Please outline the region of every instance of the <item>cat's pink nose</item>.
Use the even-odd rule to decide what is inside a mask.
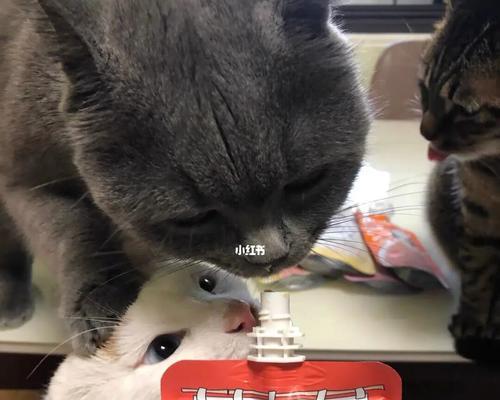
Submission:
[[[252,332],[252,330],[257,324],[256,320],[253,314],[250,306],[246,303],[239,301],[231,301],[226,312],[224,316],[224,328],[226,333],[239,333],[243,332],[245,333]]]

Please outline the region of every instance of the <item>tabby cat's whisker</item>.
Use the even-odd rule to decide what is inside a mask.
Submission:
[[[414,33],[414,31],[411,27],[407,20],[408,19],[404,19],[403,21],[408,30],[409,33]]]

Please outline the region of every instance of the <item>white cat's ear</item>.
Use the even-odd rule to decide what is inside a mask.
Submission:
[[[285,24],[285,31],[305,35],[311,38],[316,38],[325,36],[328,32],[328,24],[331,18],[333,5],[331,0],[280,0],[281,13]]]

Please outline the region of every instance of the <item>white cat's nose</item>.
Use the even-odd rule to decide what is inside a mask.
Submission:
[[[226,312],[224,316],[224,329],[226,333],[245,333],[252,332],[253,328],[257,325],[256,319],[253,314],[250,306],[246,303],[239,301],[231,301]]]

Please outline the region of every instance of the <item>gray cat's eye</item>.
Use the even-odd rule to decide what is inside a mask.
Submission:
[[[301,194],[309,191],[315,188],[321,184],[324,180],[328,174],[328,168],[323,168],[304,178],[295,181],[288,184],[284,187],[285,192],[292,194]]]
[[[172,220],[171,222],[176,226],[182,228],[189,228],[209,223],[214,220],[219,216],[218,212],[214,210],[208,211],[189,218]]]

